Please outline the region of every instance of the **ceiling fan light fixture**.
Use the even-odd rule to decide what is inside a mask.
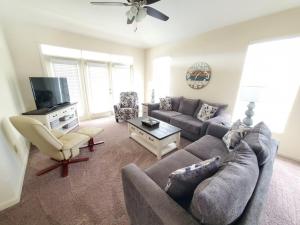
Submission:
[[[144,8],[141,7],[138,12],[136,17],[136,21],[139,22],[143,20],[147,15],[147,10],[148,9]]]

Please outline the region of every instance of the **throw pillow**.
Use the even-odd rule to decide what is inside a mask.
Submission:
[[[211,176],[218,170],[221,165],[221,161],[219,156],[218,156],[187,167],[179,169],[171,173],[168,180],[165,190],[172,198],[177,200],[186,197],[192,196],[195,189],[200,182],[207,178]]]
[[[237,120],[232,126],[228,132],[226,133],[222,139],[226,146],[229,151],[231,151],[240,143],[241,139],[243,139],[247,133],[249,130],[250,132],[250,128],[246,127],[240,120]]]
[[[252,150],[244,141],[241,141],[234,153],[231,161],[224,165],[216,174],[200,183],[195,190],[190,208],[192,215],[199,220],[201,224],[212,225],[226,225],[231,224],[239,218],[245,209],[249,200],[251,197],[256,186],[259,174],[259,168],[257,163],[257,159],[254,152]]]
[[[167,97],[165,98],[160,98],[160,110],[171,111],[172,109],[172,105],[171,98]]]
[[[197,116],[198,119],[203,122],[207,120],[208,120],[214,116],[218,109],[218,107],[215,107],[204,103],[201,108]]]

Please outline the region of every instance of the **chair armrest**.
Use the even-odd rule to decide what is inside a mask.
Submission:
[[[216,137],[220,139],[222,139],[225,134],[229,131],[229,128],[225,126],[219,124],[213,123],[211,125],[210,123],[206,131],[206,135],[210,135]]]
[[[148,106],[148,115],[151,116],[151,112],[154,110],[159,110],[160,104],[161,103],[149,103]]]
[[[122,169],[122,178],[125,201],[128,214],[132,225],[183,225],[181,224],[190,225],[200,225],[197,221],[179,205],[163,190],[148,176],[139,168],[133,164],[129,164]]]
[[[120,107],[121,109],[121,104],[120,103],[115,105],[114,106],[114,113],[117,114],[118,114]]]
[[[210,124],[218,124],[228,127],[230,126],[230,115],[227,113],[222,113],[217,116],[210,119],[204,122],[202,126],[201,131],[202,136],[203,136],[208,132],[206,132]]]

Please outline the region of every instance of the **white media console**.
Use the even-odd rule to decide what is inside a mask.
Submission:
[[[67,133],[78,126],[79,126],[79,120],[77,110],[76,103],[72,103],[74,104],[70,104],[63,106],[59,106],[51,110],[46,109],[36,110],[24,113],[22,114],[24,115],[37,120],[44,124],[46,127],[52,130],[53,129],[62,131],[63,133]]]

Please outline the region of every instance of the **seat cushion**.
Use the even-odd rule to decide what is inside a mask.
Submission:
[[[163,189],[164,189],[167,183],[169,175],[170,174],[176,170],[180,169],[181,168],[189,166],[193,164],[198,163],[202,160],[184,150],[179,150],[163,159],[159,161],[147,169],[145,171],[148,176]]]
[[[183,97],[180,102],[179,108],[178,111],[179,112],[183,114],[193,116],[197,107],[199,104],[199,100],[197,99],[187,99]]]
[[[185,147],[185,150],[198,157],[203,160],[206,160],[216,156],[220,156],[222,161],[227,160],[225,159],[229,156],[229,152],[226,147],[226,146],[222,140],[216,137],[210,135],[206,135],[189,145]]]
[[[175,117],[172,117],[170,121],[171,124],[184,130],[191,133],[196,134],[196,135],[201,133],[201,129],[203,124],[204,123],[196,119],[192,116],[188,115],[179,115]]]
[[[63,145],[62,150],[69,150],[74,148],[74,149],[78,148],[82,145],[88,141],[89,141],[90,137],[89,136],[77,133],[70,133],[63,135],[59,140]]]
[[[80,128],[77,132],[77,133],[89,136],[91,138],[95,137],[96,136],[102,132],[103,132],[103,129],[102,128],[90,127],[83,127],[85,128]]]
[[[190,209],[194,217],[196,217],[202,224],[217,225],[226,225],[230,224],[240,217],[244,210],[256,186],[259,174],[259,169],[256,156],[252,149],[248,145],[246,142],[242,141],[236,148],[234,156],[231,162],[229,162],[214,175],[199,184],[194,193]]]
[[[154,110],[151,112],[151,116],[160,120],[164,121],[168,123],[170,123],[170,119],[173,117],[180,115],[181,115],[181,113],[174,111],[170,111],[158,110]]]

